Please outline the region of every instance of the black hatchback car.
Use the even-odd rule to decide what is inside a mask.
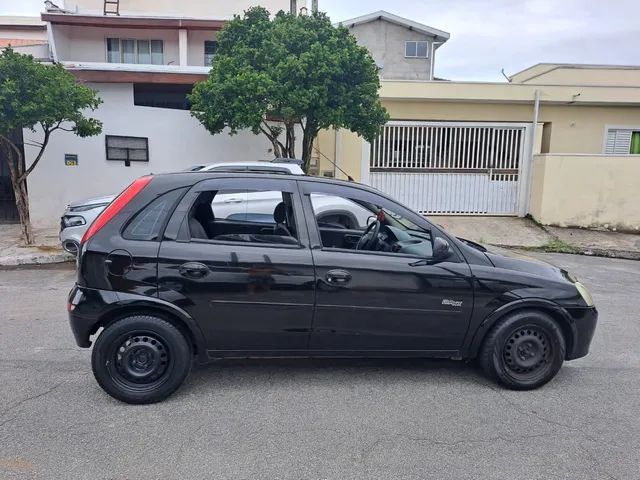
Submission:
[[[540,262],[491,254],[479,245],[453,237],[418,214],[369,187],[353,183],[302,176],[240,173],[178,173],[139,178],[114,200],[86,231],[78,257],[78,279],[67,300],[71,326],[78,346],[88,348],[97,333],[92,354],[93,373],[100,386],[113,397],[129,403],[150,403],[164,399],[181,385],[194,362],[202,364],[224,358],[273,357],[433,357],[477,360],[487,374],[508,388],[535,389],[554,377],[564,361],[586,356],[596,326],[597,312],[585,287],[564,270]]]

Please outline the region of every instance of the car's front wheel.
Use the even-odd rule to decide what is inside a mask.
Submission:
[[[126,403],[137,404],[147,404],[161,401],[176,391],[189,373],[192,361],[191,349],[185,337],[175,326],[163,319],[152,316],[140,315],[123,318],[107,326],[97,338],[92,353],[92,369],[98,384],[111,396]]]
[[[529,310],[516,312],[505,317],[498,322],[486,337],[480,352],[479,363],[486,374],[508,388],[523,390],[535,389],[547,383],[557,374],[563,363],[565,356],[565,343],[562,331],[555,321],[543,312]]]

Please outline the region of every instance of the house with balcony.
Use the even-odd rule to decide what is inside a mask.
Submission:
[[[226,21],[254,5],[262,5],[271,12],[297,10],[304,3],[290,0],[183,1],[117,0],[66,0],[48,8],[39,20],[46,43],[48,61],[60,63],[79,80],[96,90],[104,103],[93,115],[103,122],[103,132],[99,136],[82,139],[65,132],[58,132],[51,140],[44,157],[29,179],[31,217],[34,225],[43,227],[56,225],[61,211],[68,202],[81,198],[119,192],[134,179],[145,174],[181,170],[197,164],[273,158],[270,142],[247,131],[231,136],[223,134],[213,136],[190,114],[187,96],[195,82],[205,80],[216,54],[218,33]],[[23,131],[26,161],[34,157],[31,140],[38,140],[39,132]],[[9,194],[4,202],[13,201]]]

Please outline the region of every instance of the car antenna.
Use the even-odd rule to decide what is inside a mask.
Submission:
[[[335,168],[337,169],[346,176],[348,181],[351,182],[355,182],[354,178],[337,165],[335,162],[321,152],[318,148],[314,146],[313,148],[316,152],[327,160],[334,165]]]

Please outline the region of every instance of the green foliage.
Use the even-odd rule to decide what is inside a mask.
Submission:
[[[280,11],[273,20],[265,8],[257,7],[246,11],[244,17],[237,16],[225,26],[218,36],[219,48],[207,81],[196,85],[191,96],[192,113],[212,133],[220,133],[226,126],[234,133],[243,128],[250,128],[254,133],[279,134],[284,129],[264,120],[277,118],[287,129],[299,124],[303,128],[306,139],[314,139],[319,130],[331,127],[346,128],[358,133],[370,141],[377,137],[381,128],[388,120],[388,114],[377,98],[380,84],[376,65],[365,48],[360,46],[346,28],[333,26],[326,14],[318,13],[308,16],[296,16]]]
[[[573,254],[580,253],[580,249],[577,247],[569,243],[559,239],[553,239],[543,246],[541,248],[542,251],[547,252],[564,253]]]
[[[34,130],[38,124],[46,131],[61,128],[70,130],[82,137],[100,134],[102,125],[98,120],[87,117],[81,112],[86,109],[95,110],[101,102],[95,91],[86,86],[77,83],[72,75],[65,71],[61,64],[45,65],[34,60],[32,56],[18,54],[9,47],[0,53],[0,134],[7,135],[17,128],[28,128]],[[71,124],[69,128],[64,127],[67,123]]]

